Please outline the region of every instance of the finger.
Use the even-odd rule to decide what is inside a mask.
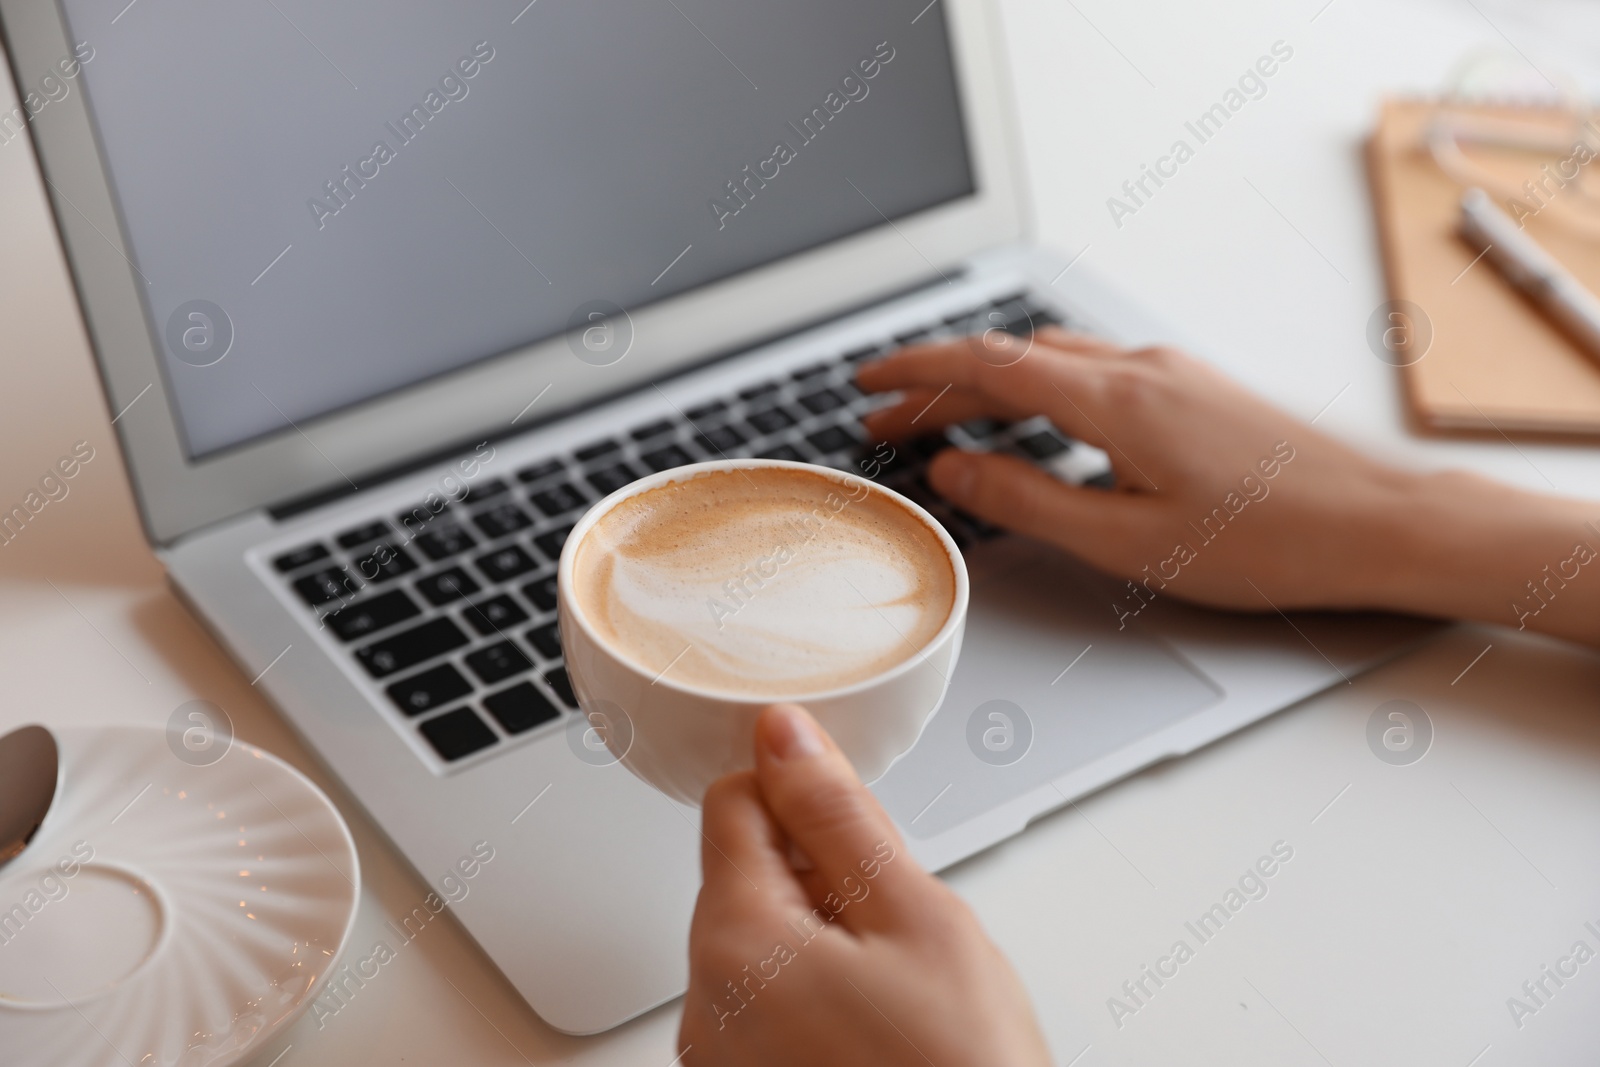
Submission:
[[[1093,356],[1118,357],[1127,352],[1123,347],[1098,336],[1071,330],[1058,326],[1051,325],[1035,332],[1036,339],[1052,347]]]
[[[1041,413],[1074,437],[1108,450],[1111,443],[1098,423],[1108,421],[1104,396],[1109,376],[1126,371],[1121,360],[1104,359],[1039,345],[1018,361],[1004,366],[988,363],[962,342],[904,349],[877,362],[861,366],[857,382],[867,391],[930,389],[936,391],[949,386],[954,390],[978,394],[999,405],[1030,414]]]
[[[1012,456],[947,449],[934,458],[929,469],[929,480],[934,489],[955,505],[993,524],[1048,542],[1102,565],[1118,556],[1117,550],[1154,518],[1155,503],[1136,494],[1107,492],[1067,485],[1024,460]]]
[[[967,352],[975,355],[986,364],[1004,367],[1018,361],[1018,356],[1025,352],[1053,350],[1094,357],[1121,357],[1129,354],[1132,350],[1095,335],[1051,325],[1034,332],[1031,337],[1005,335],[985,344],[983,334],[909,345],[895,350],[887,356],[862,364],[858,369],[858,380],[874,381],[883,367],[898,357],[914,357],[929,353]],[[1004,353],[992,350],[1008,341],[1018,343],[1015,351]]]
[[[900,402],[868,413],[863,418],[863,424],[873,438],[896,441],[940,430],[949,425],[983,417],[996,418],[1015,421],[1025,418],[1027,414],[978,394],[949,388],[937,391],[918,388],[907,391]]]
[[[953,347],[956,342],[942,342],[935,344],[917,344],[898,349],[885,356],[858,365],[856,369],[856,384],[866,392],[883,392],[918,387],[929,388],[936,391],[949,381],[936,383],[926,380],[927,376],[913,374],[911,368],[918,367]]]
[[[929,876],[909,857],[894,825],[872,794],[863,786],[846,757],[804,709],[794,705],[776,705],[765,710],[757,724],[757,777],[764,800],[778,823],[812,861],[815,869],[804,876],[818,900],[848,928],[858,931],[903,923],[925,896]]]
[[[760,914],[787,915],[809,905],[809,898],[788,861],[789,841],[766,807],[752,771],[719,778],[708,790],[703,801],[701,858],[702,874],[701,906],[711,922],[727,922]]]

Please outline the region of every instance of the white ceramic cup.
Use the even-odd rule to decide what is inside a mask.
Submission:
[[[739,459],[695,464],[667,470],[631,483],[601,500],[576,524],[566,540],[558,568],[558,606],[561,638],[569,677],[592,730],[635,775],[677,801],[697,807],[715,778],[754,767],[754,726],[761,709],[777,701],[804,705],[836,741],[865,782],[876,780],[915,743],[944,698],[960,649],[969,599],[969,579],[959,549],[941,525],[922,508],[901,495],[857,475],[790,461]],[[798,695],[736,696],[695,688],[629,661],[597,635],[573,592],[575,551],[599,520],[621,502],[644,491],[710,472],[752,468],[793,469],[837,479],[843,493],[859,499],[861,489],[889,497],[934,533],[954,572],[955,592],[950,615],[934,638],[894,667],[846,687]],[[730,573],[748,561],[729,559]]]

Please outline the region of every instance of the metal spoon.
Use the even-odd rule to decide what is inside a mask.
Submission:
[[[48,729],[39,725],[28,725],[0,737],[0,868],[21,853],[31,840],[51,807],[57,787],[59,754],[56,741]]]

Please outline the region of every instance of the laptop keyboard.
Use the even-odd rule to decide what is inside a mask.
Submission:
[[[893,447],[869,442],[859,420],[883,399],[863,395],[853,383],[855,365],[892,350],[874,345],[801,368],[522,468],[511,479],[486,479],[418,526],[418,513],[382,516],[275,556],[271,564],[446,764],[458,761],[575,714],[578,706],[563,662],[556,616],[556,567],[567,533],[591,503],[644,475],[703,460],[754,456],[812,463],[863,474],[910,497],[935,516],[963,549],[1000,531],[942,502],[924,480],[926,461],[944,447],[1006,451],[1046,465],[1071,482],[1109,486],[1101,453],[1066,438],[1041,418],[1014,425],[979,419]],[[1058,320],[1018,295],[895,337],[895,345],[962,334],[968,324],[999,312],[1013,334]]]

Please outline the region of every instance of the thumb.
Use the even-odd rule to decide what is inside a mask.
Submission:
[[[1107,563],[1137,532],[1151,502],[1127,494],[1070,486],[1018,457],[989,453],[974,453],[952,448],[941,452],[930,464],[928,475],[932,487],[948,501],[986,521],[1061,547],[1094,563]]]
[[[756,731],[756,775],[764,801],[781,828],[815,866],[806,878],[807,884],[850,905],[829,906],[852,929],[888,926],[895,920],[896,906],[908,903],[931,878],[908,855],[896,828],[877,800],[860,781],[849,761],[804,708],[791,704],[768,707],[758,721]]]

